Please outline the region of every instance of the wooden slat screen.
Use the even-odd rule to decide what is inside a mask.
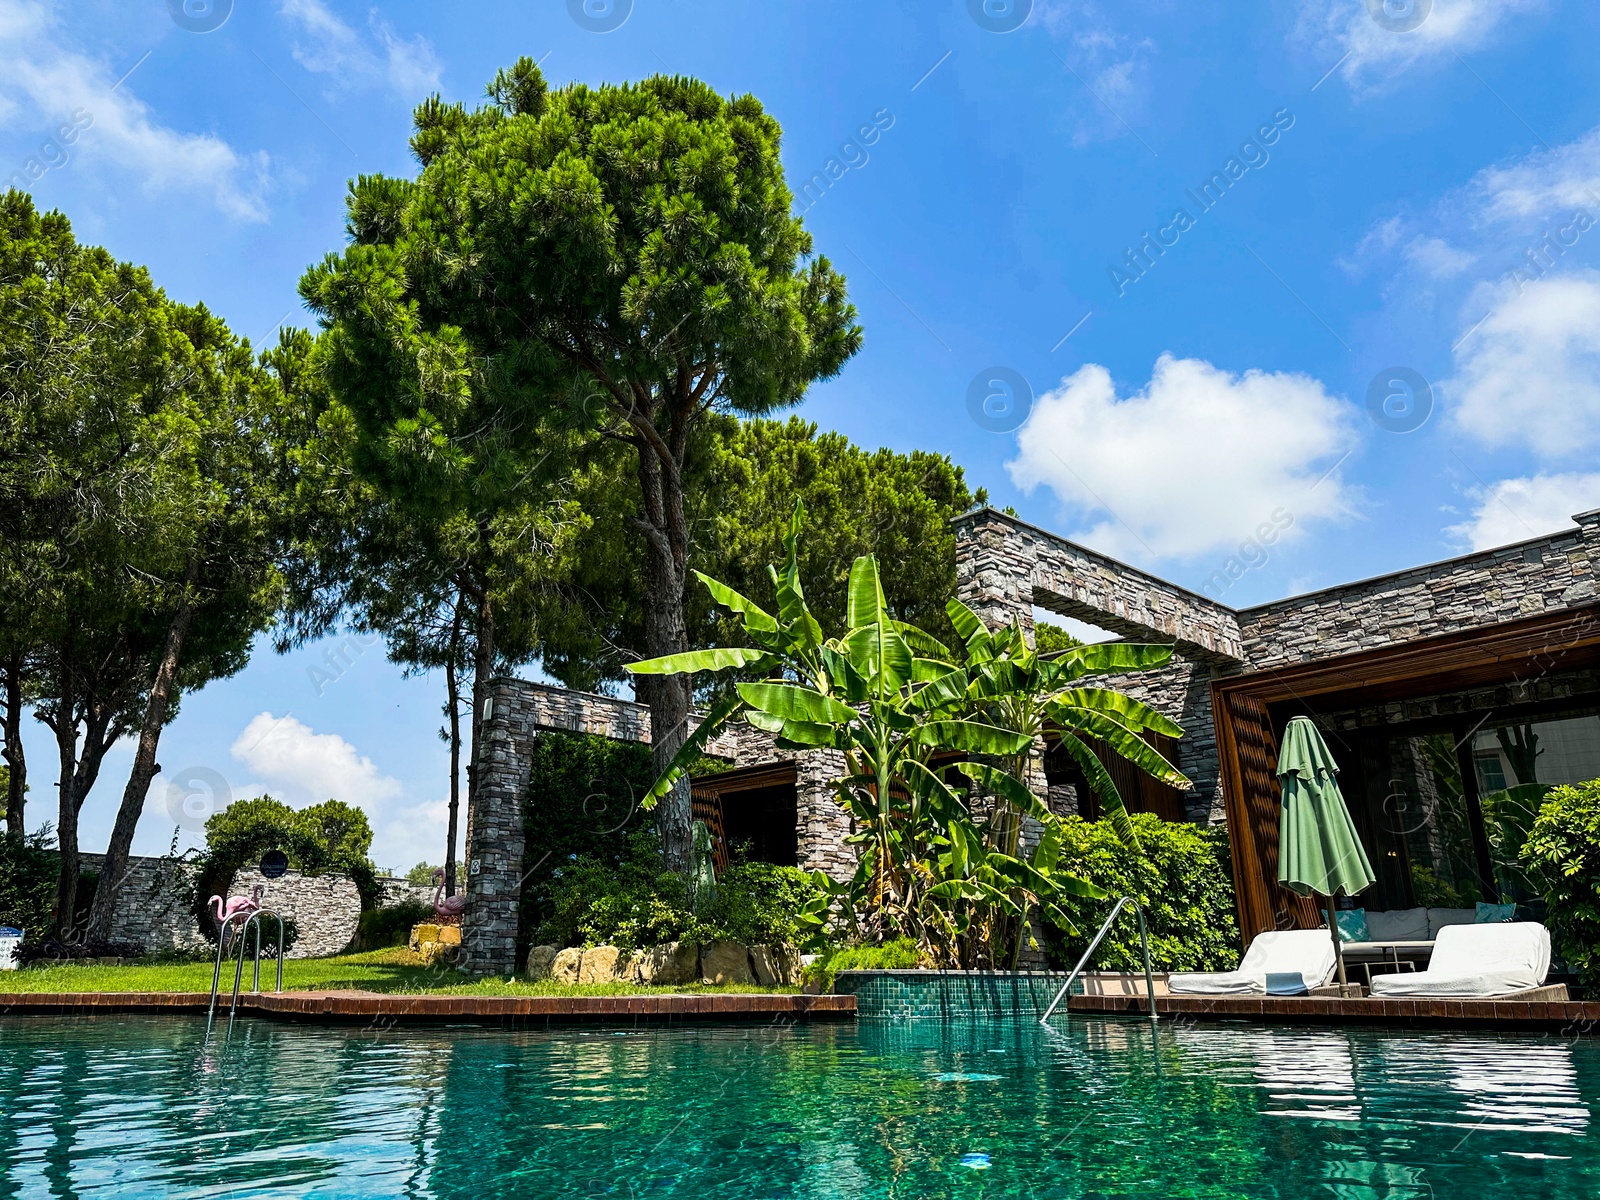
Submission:
[[[1323,922],[1315,902],[1277,886],[1280,793],[1276,775],[1278,748],[1266,704],[1252,696],[1231,693],[1217,711],[1226,715],[1219,728],[1224,774],[1225,798],[1241,931],[1246,944],[1259,933],[1273,928],[1315,928]]]

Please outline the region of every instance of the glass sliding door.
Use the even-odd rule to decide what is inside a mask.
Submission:
[[[1371,909],[1394,909],[1421,906],[1467,908],[1484,899],[1469,802],[1464,785],[1454,737],[1448,731],[1421,735],[1371,738],[1362,752],[1365,800],[1358,822],[1379,882],[1364,898]]]
[[[1538,899],[1520,866],[1519,854],[1546,793],[1554,786],[1600,778],[1600,715],[1589,715],[1498,724],[1491,720],[1472,734],[1471,756],[1495,881],[1501,902],[1531,903]]]

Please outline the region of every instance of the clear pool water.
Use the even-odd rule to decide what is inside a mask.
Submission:
[[[1154,1043],[1146,1022],[1076,1018],[1066,1027],[870,1023],[783,1028],[505,1032],[462,1028],[380,1031],[246,1022],[228,1047],[205,1046],[196,1021],[128,1016],[92,1020],[0,1017],[0,1196],[879,1197],[1185,1197],[1587,1199],[1600,1195],[1600,1156],[1594,1129],[1600,1098],[1600,1043],[1593,1039],[1213,1025],[1164,1026]]]

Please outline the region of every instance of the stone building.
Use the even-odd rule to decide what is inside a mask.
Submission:
[[[1570,530],[1241,610],[1158,578],[988,507],[956,520],[957,594],[993,625],[1016,620],[1031,636],[1036,608],[1081,620],[1123,639],[1171,644],[1175,655],[1166,668],[1106,681],[1154,705],[1186,732],[1176,745],[1161,745],[1194,785],[1176,792],[1107,761],[1127,806],[1169,819],[1228,825],[1243,933],[1319,921],[1314,906],[1276,887],[1276,746],[1285,724],[1296,714],[1316,718],[1341,765],[1341,781],[1380,880],[1364,900],[1376,908],[1531,899],[1515,863],[1529,787],[1600,777],[1600,620],[1593,567],[1600,550],[1600,511],[1579,514]],[[522,813],[531,741],[548,728],[648,742],[650,718],[641,705],[504,678],[494,683],[486,729],[488,761],[472,823],[464,945],[470,969],[509,970],[515,962],[517,900],[526,857]],[[747,840],[759,857],[845,875],[852,869],[848,826],[827,785],[840,769],[833,751],[779,752],[765,736],[739,725],[708,749],[734,769],[695,781],[696,813],[720,825],[725,841]],[[1049,801],[1057,811],[1096,816],[1094,792],[1047,740],[1039,763]]]

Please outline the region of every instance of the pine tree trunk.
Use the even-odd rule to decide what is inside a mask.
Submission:
[[[640,446],[640,474],[645,516],[641,524],[645,537],[647,594],[645,621],[646,657],[654,658],[689,650],[683,607],[688,545],[681,480],[677,467],[668,467],[650,447]],[[653,768],[658,779],[688,737],[692,694],[690,676],[654,676],[645,692],[651,718]],[[684,778],[657,804],[657,823],[664,860],[669,869],[686,876],[692,865],[691,827],[692,809],[689,780]]]
[[[96,889],[85,938],[91,942],[109,940],[116,897],[122,883],[134,834],[151,782],[160,769],[156,757],[160,736],[165,723],[184,644],[193,613],[193,589],[199,573],[199,559],[191,559],[147,702],[132,770],[123,794]]]
[[[482,747],[482,726],[495,660],[495,634],[493,602],[485,579],[477,591],[476,637],[472,694],[473,708],[469,724],[471,743],[468,760],[467,819],[466,831],[468,868],[470,873],[475,812],[482,773],[479,758]]]
[[[4,746],[3,755],[8,768],[8,791],[6,799],[6,818],[8,830],[17,835],[25,834],[26,759],[21,734],[23,699],[22,679],[23,657],[19,651],[5,665],[5,697]]]
[[[450,761],[450,782],[446,852],[444,862],[445,896],[450,897],[456,894],[457,861],[456,856],[460,786],[461,725],[459,710],[460,687],[455,665],[459,649],[463,614],[461,601],[458,596],[446,665],[449,729]]]
[[[58,706],[55,731],[59,757],[57,841],[60,859],[56,904],[56,933],[64,939],[71,936],[80,864],[77,839],[78,802],[75,795],[77,731],[75,711],[77,701],[69,671],[63,666],[59,679],[55,700]]]

